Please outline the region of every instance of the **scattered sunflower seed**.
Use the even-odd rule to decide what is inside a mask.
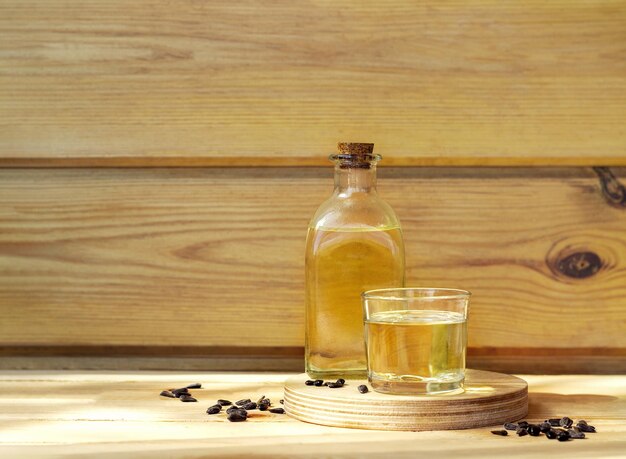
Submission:
[[[313,380],[307,380],[306,382],[305,380],[305,385],[310,386],[314,385],[315,383],[315,381]]]
[[[218,404],[219,405],[215,405],[208,408],[206,412],[210,415],[217,414],[222,411],[222,406]]]
[[[551,430],[545,432],[545,434],[546,438],[551,439],[556,439],[557,437],[557,431],[553,429],[549,429]]]
[[[243,399],[238,401],[237,402],[236,400],[235,405],[240,406],[242,406],[246,404],[251,402],[251,399]]]
[[[517,435],[521,437],[522,436],[528,435],[528,432],[526,428],[522,427],[518,427],[516,431]]]
[[[243,408],[246,410],[253,410],[257,408],[258,404],[254,402],[250,402],[243,405]]]
[[[563,441],[568,441],[570,438],[570,436],[568,432],[566,431],[562,431],[557,433],[557,440],[562,442]]]
[[[246,410],[235,410],[228,415],[227,419],[231,422],[239,422],[246,421],[247,419],[247,412],[244,411]]]
[[[194,383],[187,386],[185,387],[188,389],[200,389],[202,387],[201,384],[202,383]]]
[[[320,387],[318,386],[322,386],[324,383],[324,381],[319,379],[314,381],[314,385]]]
[[[567,428],[567,429],[571,427],[573,423],[573,420],[570,418],[566,416],[562,418],[561,418],[559,422],[559,425],[562,427]]]
[[[528,433],[532,436],[539,436],[541,432],[541,431],[539,426],[534,424],[530,424],[527,429]]]
[[[197,402],[197,399],[188,394],[183,394],[178,398],[183,402]]]
[[[171,389],[170,392],[173,393],[178,399],[181,395],[185,394],[189,394],[189,392],[187,388],[181,388],[177,389]]]
[[[358,387],[358,391],[363,394],[367,393],[369,390],[367,386],[365,385],[359,385]]]
[[[577,425],[581,432],[591,433],[595,433],[596,432],[596,428],[593,426],[586,423],[582,424],[579,422]]]
[[[571,439],[583,439],[585,438],[585,434],[582,432],[578,431],[578,432],[572,429],[568,430],[568,432]]]
[[[269,406],[269,404],[261,403],[259,405],[258,403],[258,408],[260,411],[264,411],[268,410]]]
[[[491,433],[495,435],[503,436],[507,436],[508,434],[507,430],[492,430]]]
[[[283,408],[271,408],[273,409],[269,409],[269,412],[276,414],[284,414],[285,412]]]
[[[228,400],[220,399],[218,401],[217,399],[217,404],[219,404],[221,406],[228,406],[232,405],[232,402]]]
[[[176,398],[176,396],[171,392],[167,390],[163,390],[160,394],[160,396],[162,396],[170,398]]]
[[[518,425],[514,423],[506,423],[502,426],[507,430],[511,430],[514,431],[517,429]]]

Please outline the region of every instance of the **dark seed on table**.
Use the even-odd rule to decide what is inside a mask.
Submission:
[[[180,397],[180,401],[185,402],[197,402],[197,399],[188,394],[182,394]]]
[[[238,408],[228,412],[227,410],[227,414],[236,413],[238,413],[242,415],[248,416],[248,412],[244,409],[242,408]]]
[[[315,381],[313,380],[307,380],[306,382],[305,380],[305,385],[311,386],[314,385]]]
[[[359,385],[358,387],[358,391],[363,394],[367,393],[369,390],[367,386],[365,385]]]
[[[581,432],[594,433],[596,432],[596,428],[594,426],[585,424],[580,424],[580,422],[577,426],[580,430]]]
[[[242,410],[244,410],[243,409],[234,405],[230,407],[226,410],[227,415],[235,411]]]
[[[551,426],[555,427],[559,427],[561,419],[559,418],[551,418],[553,419],[548,419],[547,422],[550,423]]]
[[[160,394],[160,396],[162,396],[170,398],[176,398],[176,397],[172,392],[165,390],[163,390]]]
[[[507,436],[508,434],[507,430],[492,430],[491,433],[495,435],[503,436]]]
[[[280,404],[284,404],[284,399],[280,399],[279,402]]]
[[[189,394],[189,392],[187,388],[180,388],[178,389],[172,389],[170,390],[177,398],[181,396],[183,394]]]
[[[545,432],[545,434],[546,438],[551,439],[556,439],[557,437],[557,431],[553,430],[555,429],[550,429],[550,430]]]
[[[253,410],[257,408],[258,404],[254,402],[250,402],[243,405],[243,408],[246,410]]]
[[[243,399],[238,401],[237,402],[236,400],[235,405],[240,406],[242,406],[246,404],[251,402],[251,399]]]
[[[222,411],[222,406],[220,405],[216,405],[209,407],[207,410],[207,414],[211,415],[216,414],[217,414]]]
[[[573,422],[569,417],[565,416],[559,421],[559,425],[562,427],[568,428],[572,426]]]
[[[227,418],[230,422],[239,422],[246,421],[247,419],[247,414],[242,413],[243,410],[237,410],[230,413]]]
[[[569,428],[568,433],[572,439],[583,439],[585,438],[585,434],[582,432],[573,429],[570,429]]]
[[[339,388],[343,387],[343,384],[341,384],[330,382],[332,383],[328,383],[328,387],[331,388]]]
[[[518,427],[525,428],[527,428],[529,424],[527,421],[521,421],[518,423]]]
[[[324,381],[319,379],[314,381],[314,385],[320,387],[318,386],[322,386],[324,383]]]
[[[341,378],[339,378],[336,382],[336,383],[345,384],[345,379]]]
[[[200,389],[202,387],[201,384],[202,383],[194,383],[187,386],[185,387],[188,389]]]
[[[550,430],[551,430],[551,426],[549,422],[544,422],[539,425],[541,433],[545,433]]]
[[[265,395],[262,395],[257,401],[256,403],[258,404],[262,403],[265,399]]]
[[[560,441],[568,441],[570,437],[569,433],[566,431],[562,431],[557,433],[557,440]]]
[[[502,426],[507,430],[511,430],[514,431],[517,429],[518,425],[513,423],[506,423]]]
[[[218,401],[217,399],[217,404],[218,404],[222,406],[228,406],[232,405],[232,402],[228,400],[220,399]]]
[[[534,424],[530,424],[527,428],[529,435],[534,436],[539,436],[541,432],[540,428],[539,426]]]
[[[579,420],[578,422],[577,420],[577,425],[582,424],[587,425],[587,422],[584,420]]]
[[[527,429],[523,427],[518,427],[518,430],[517,428],[516,432],[519,437],[527,435],[528,433]]]
[[[268,411],[275,414],[284,414],[285,412],[283,408],[273,408]]]
[[[259,405],[258,403],[258,408],[260,411],[264,411],[268,410],[269,406],[269,404],[261,403]]]

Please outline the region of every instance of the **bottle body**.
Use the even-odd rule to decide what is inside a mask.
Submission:
[[[335,190],[332,196],[319,207],[308,228],[305,265],[306,277],[306,337],[305,354],[306,372],[313,378],[320,379],[340,377],[366,377],[366,358],[361,293],[372,288],[404,287],[404,245],[399,221],[391,208],[377,196],[375,185],[375,163],[365,167],[341,167],[340,161],[335,170]]]

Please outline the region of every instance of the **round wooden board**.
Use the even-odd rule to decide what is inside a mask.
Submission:
[[[521,419],[528,414],[528,400],[527,383],[520,378],[500,373],[467,369],[464,393],[453,395],[410,396],[381,394],[373,391],[366,380],[347,380],[345,386],[341,388],[307,386],[303,383],[310,377],[305,373],[290,378],[285,382],[284,407],[287,414],[302,421],[329,426],[381,430],[406,430],[410,431],[463,429],[494,425]],[[362,384],[367,384],[371,391],[362,395],[356,388]]]

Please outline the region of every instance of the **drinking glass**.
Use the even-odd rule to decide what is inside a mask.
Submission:
[[[390,288],[365,291],[362,295],[364,311],[368,380],[376,392],[395,394],[437,394],[463,392],[467,339],[467,320],[470,292],[456,289],[440,288]]]

